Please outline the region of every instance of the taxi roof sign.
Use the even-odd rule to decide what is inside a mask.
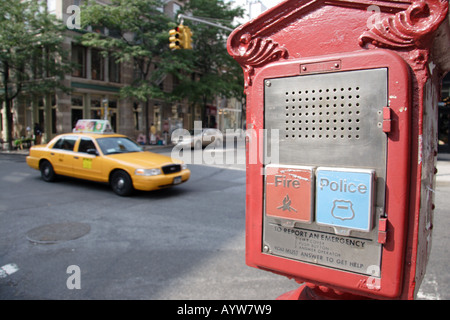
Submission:
[[[73,130],[74,133],[92,133],[103,134],[114,133],[111,126],[110,122],[108,120],[90,119],[81,119],[83,120],[78,120],[76,125],[74,129]]]

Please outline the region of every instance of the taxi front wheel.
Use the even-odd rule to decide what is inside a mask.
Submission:
[[[47,182],[51,182],[55,180],[56,179],[56,175],[54,171],[53,167],[49,161],[43,160],[40,165],[41,176],[43,180]]]
[[[127,196],[131,194],[133,190],[132,181],[130,177],[126,172],[122,171],[115,171],[111,176],[110,183],[112,188],[114,192],[120,196]]]

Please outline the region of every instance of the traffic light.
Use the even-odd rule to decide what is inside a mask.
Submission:
[[[171,29],[169,32],[170,38],[169,36],[170,45],[169,45],[172,50],[183,49],[192,49],[192,41],[191,39],[192,33],[189,27],[184,26],[180,24],[180,25],[175,28],[176,29]]]
[[[171,29],[169,32],[170,37],[169,38],[170,43],[169,47],[173,50],[182,49],[182,38],[183,36],[181,31],[180,33],[180,28],[178,27],[174,28],[176,29]]]
[[[187,27],[187,26],[183,28],[183,34],[184,44],[183,48],[186,49],[192,49],[192,41],[191,36],[192,38],[192,33],[189,27]]]

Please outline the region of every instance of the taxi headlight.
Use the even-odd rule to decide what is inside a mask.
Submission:
[[[135,175],[144,176],[151,176],[158,175],[162,174],[161,170],[157,168],[155,169],[136,169],[135,171]]]
[[[181,164],[181,169],[183,170],[187,169],[187,165],[184,163]]]

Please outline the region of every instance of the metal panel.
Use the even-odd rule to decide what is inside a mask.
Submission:
[[[363,169],[373,171],[376,181],[374,185],[375,195],[373,220],[369,232],[349,229],[341,229],[317,224],[314,218],[311,224],[264,215],[263,252],[288,258],[363,274],[376,275],[381,263],[381,246],[377,241],[377,231],[378,217],[384,213],[387,139],[382,129],[383,115],[383,107],[387,107],[387,68],[374,69],[323,73],[271,79],[265,79],[264,110],[265,128],[268,134],[265,144],[267,154],[278,148],[279,159],[277,164],[284,165],[335,168],[344,172]],[[269,135],[277,129],[280,143],[276,146]]]

